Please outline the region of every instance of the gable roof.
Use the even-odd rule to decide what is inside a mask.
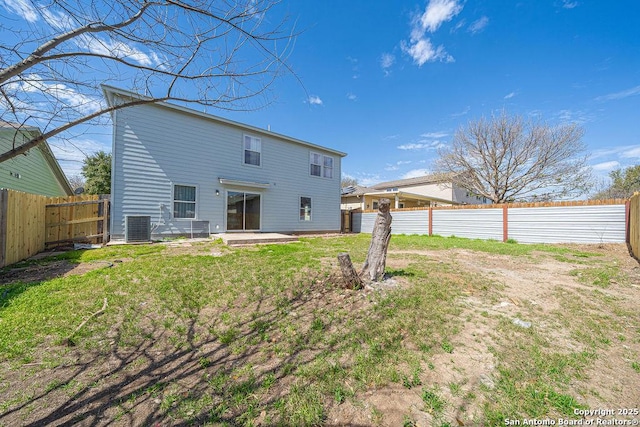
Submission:
[[[285,141],[315,149],[324,151],[342,157],[348,155],[346,153],[301,140],[281,134],[249,125],[227,119],[179,105],[163,101],[149,103],[150,104],[199,117],[215,122],[236,127],[266,136],[280,139]],[[101,86],[105,97],[110,107],[116,105],[116,97],[144,100],[150,100],[150,97],[126,90],[103,84]]]
[[[33,150],[39,150],[65,193],[68,195],[73,195],[74,193],[66,176],[52,152],[49,145],[45,139],[35,147],[31,148]],[[19,131],[35,133],[35,137],[41,135],[40,129],[36,127],[3,121],[0,120],[0,131],[7,132],[11,132],[15,133]]]
[[[429,174],[421,176],[405,179],[383,182],[373,185],[369,188],[376,189],[381,189],[397,187],[402,187],[434,183],[439,183],[447,181],[449,182],[452,181],[454,174]]]

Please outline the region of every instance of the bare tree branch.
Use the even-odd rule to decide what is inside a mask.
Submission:
[[[233,0],[221,2],[206,0],[183,1],[179,0],[114,0],[110,1],[56,0],[46,5],[34,0],[22,0],[20,10],[12,10],[9,2],[0,3],[7,13],[16,13],[17,20],[0,22],[3,39],[0,43],[0,120],[15,123],[25,123],[42,129],[42,135],[0,155],[1,162],[26,152],[48,138],[66,136],[71,129],[96,124],[100,117],[117,109],[139,104],[141,100],[107,108],[101,93],[101,84],[111,84],[144,95],[145,102],[172,101],[230,110],[254,110],[270,103],[270,87],[284,72],[297,78],[286,61],[296,34],[287,27],[287,19],[276,10],[279,0]]]
[[[498,116],[494,116],[489,120],[483,118],[473,122],[458,130],[450,146],[440,150],[435,165],[436,172],[455,174],[458,184],[477,194],[489,198],[495,203],[511,202],[517,200],[549,200],[584,194],[588,189],[591,177],[584,146],[582,142],[583,130],[574,124],[553,127],[543,123],[526,122],[521,116],[509,116],[504,112]]]

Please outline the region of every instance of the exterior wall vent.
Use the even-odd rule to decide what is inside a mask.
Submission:
[[[125,240],[127,243],[142,242],[149,242],[151,239],[151,216],[137,216],[127,215],[125,218]]]

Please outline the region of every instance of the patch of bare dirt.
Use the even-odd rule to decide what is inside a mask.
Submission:
[[[64,260],[60,260],[24,267],[12,268],[0,275],[0,284],[7,284],[17,282],[29,283],[49,280],[58,277],[66,277],[72,275],[82,275],[93,270],[112,266],[111,262],[103,261],[97,261],[85,263],[74,263]]]

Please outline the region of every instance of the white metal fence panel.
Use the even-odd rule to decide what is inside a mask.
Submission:
[[[626,242],[625,219],[625,205],[595,205],[593,206],[570,206],[527,208],[512,208],[508,210],[509,237],[523,243],[622,243]]]
[[[375,219],[377,213],[373,212],[374,213],[352,213],[352,228],[353,232],[360,233],[370,233],[372,232]]]
[[[399,211],[391,212],[392,218],[391,230],[393,234],[419,234],[428,235],[428,210],[418,210],[416,211]],[[377,213],[373,212],[370,213],[352,213],[352,228],[353,232],[370,233],[373,231],[373,227]]]
[[[433,210],[433,220],[432,233],[446,237],[454,235],[458,237],[485,239],[492,239],[502,241],[503,237],[503,211],[501,208],[487,209]]]
[[[392,219],[391,230],[392,234],[416,234],[427,235],[429,230],[428,224],[429,216],[428,210],[418,210],[416,211],[405,211],[391,212],[393,220]]]

